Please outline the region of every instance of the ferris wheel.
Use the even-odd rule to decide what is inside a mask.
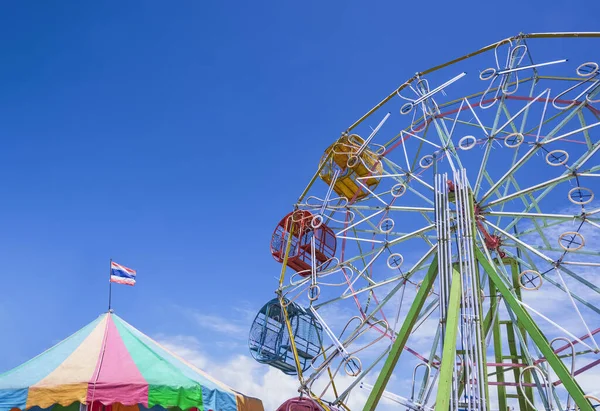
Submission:
[[[332,141],[316,166],[317,170],[291,210],[277,224],[270,244],[272,256],[282,265],[278,283],[274,284],[276,296],[259,311],[250,331],[249,347],[254,359],[297,377],[299,395],[282,405],[279,410],[409,409],[414,410],[591,410],[600,404],[600,345],[600,203],[595,196],[600,190],[600,33],[520,34],[414,75]]]

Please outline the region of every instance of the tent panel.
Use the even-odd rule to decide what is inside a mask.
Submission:
[[[124,321],[119,317],[115,316],[115,322],[124,328],[149,350],[168,362],[171,368],[175,370],[183,376],[185,376],[197,384],[202,387],[202,403],[207,410],[237,411],[237,406],[236,393],[230,388],[224,384],[214,379],[207,374],[190,364],[186,362],[155,341]],[[144,374],[143,368],[140,368]]]
[[[181,371],[164,360],[161,355],[153,350],[127,327],[115,316],[114,323],[124,344],[130,356],[148,385],[147,401],[140,402],[147,406],[160,405],[164,407],[179,407],[185,409],[192,407],[202,408],[202,388],[199,383],[185,376]]]
[[[91,332],[105,316],[101,316],[72,335],[50,349],[19,366],[0,375],[0,391],[8,389],[22,389],[34,385],[51,373],[69,357],[73,352],[88,336]],[[2,400],[2,394],[0,394],[0,403]]]
[[[87,403],[99,402],[103,404],[119,403],[125,405],[147,404],[148,396],[148,385],[126,347],[114,322],[112,316],[108,316],[104,338],[104,348],[94,372],[94,377],[90,380],[87,398]]]

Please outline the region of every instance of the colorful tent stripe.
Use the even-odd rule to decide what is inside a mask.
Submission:
[[[14,408],[21,410],[72,407],[74,403],[87,404],[92,411],[97,404],[110,405],[114,411],[140,411],[154,407],[158,410],[173,407],[183,410],[194,409],[201,411],[264,411],[260,400],[242,395],[177,356],[112,313],[107,313],[55,346],[19,367],[0,375],[0,411],[9,411]]]

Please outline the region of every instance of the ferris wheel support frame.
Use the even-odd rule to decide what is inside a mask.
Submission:
[[[488,276],[491,291],[492,287],[500,293],[507,306],[515,315],[519,325],[519,337],[525,340],[528,335],[554,371],[577,406],[583,411],[593,411],[593,407],[581,388],[549,343],[530,315],[519,302],[519,298],[509,288],[490,262],[488,257],[473,243],[475,264],[480,265]],[[444,337],[442,357],[452,360],[441,363],[435,411],[447,411],[452,400],[451,396],[456,391],[453,387],[453,373],[455,369],[456,346],[462,289],[460,272],[456,270],[452,263],[452,280],[448,305],[444,319],[446,332]],[[440,249],[436,247],[435,263],[430,266],[426,277],[416,296],[380,373],[370,393],[363,411],[374,411],[383,394],[419,314],[439,269],[438,260]],[[494,326],[494,346],[500,341],[500,325],[497,320]],[[524,388],[527,399],[531,400],[532,396],[531,387],[529,387],[530,378],[527,374]],[[507,393],[502,389],[500,393],[499,404],[506,404]],[[510,346],[511,356],[516,354],[514,334]],[[518,398],[525,411],[530,408],[525,399]],[[471,199],[468,203],[471,217],[474,213],[474,204]],[[479,293],[475,293],[475,304],[481,305]],[[513,278],[515,274],[514,263],[509,261]],[[521,374],[518,369],[514,374],[521,379]],[[460,387],[464,388],[465,380]],[[474,239],[469,239],[474,243]]]
[[[581,388],[549,343],[530,315],[521,305],[518,299],[510,290],[489,262],[488,259],[481,250],[475,249],[476,257],[479,263],[486,272],[498,291],[500,292],[506,303],[517,317],[519,323],[522,324],[527,333],[540,350],[544,357],[577,405],[581,410],[592,411],[594,409]]]
[[[586,411],[593,411],[591,404],[569,371],[552,348],[527,311],[522,308],[517,298],[510,290],[492,266],[483,252],[476,247],[475,252],[477,261],[489,276],[490,284],[500,293],[516,316],[522,327],[520,332],[524,331],[536,344],[548,362],[579,408]],[[432,264],[429,271],[417,294],[393,345],[383,367],[364,407],[364,411],[371,411],[375,410],[398,361],[431,287],[437,276],[437,264]],[[444,367],[443,362],[440,371],[440,386],[437,399],[436,410],[447,410],[451,391],[450,385],[453,362],[447,362],[448,366]],[[458,307],[452,298],[448,311],[449,315],[446,320],[450,324],[449,328],[450,332],[445,335],[443,358],[454,358],[456,347],[451,341],[456,341],[456,328],[453,322],[458,321],[458,317],[452,313],[458,314]],[[497,321],[494,327],[494,345],[500,345],[500,325]],[[506,404],[507,395],[502,385],[499,397],[500,404]],[[531,387],[525,386],[525,392],[526,397],[532,397]],[[495,361],[501,360],[501,350],[495,350],[498,356]],[[498,372],[499,380],[503,380],[504,370]],[[516,351],[511,347],[511,356],[516,355]],[[523,410],[528,409],[528,405],[523,403]],[[451,297],[455,295],[451,289]],[[503,368],[497,365],[497,370]],[[454,287],[457,291],[460,287]]]

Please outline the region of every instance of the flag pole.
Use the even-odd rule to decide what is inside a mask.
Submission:
[[[109,313],[111,309],[112,288],[112,283],[111,279],[112,269],[112,258],[110,259],[109,268],[109,289],[108,308]]]

